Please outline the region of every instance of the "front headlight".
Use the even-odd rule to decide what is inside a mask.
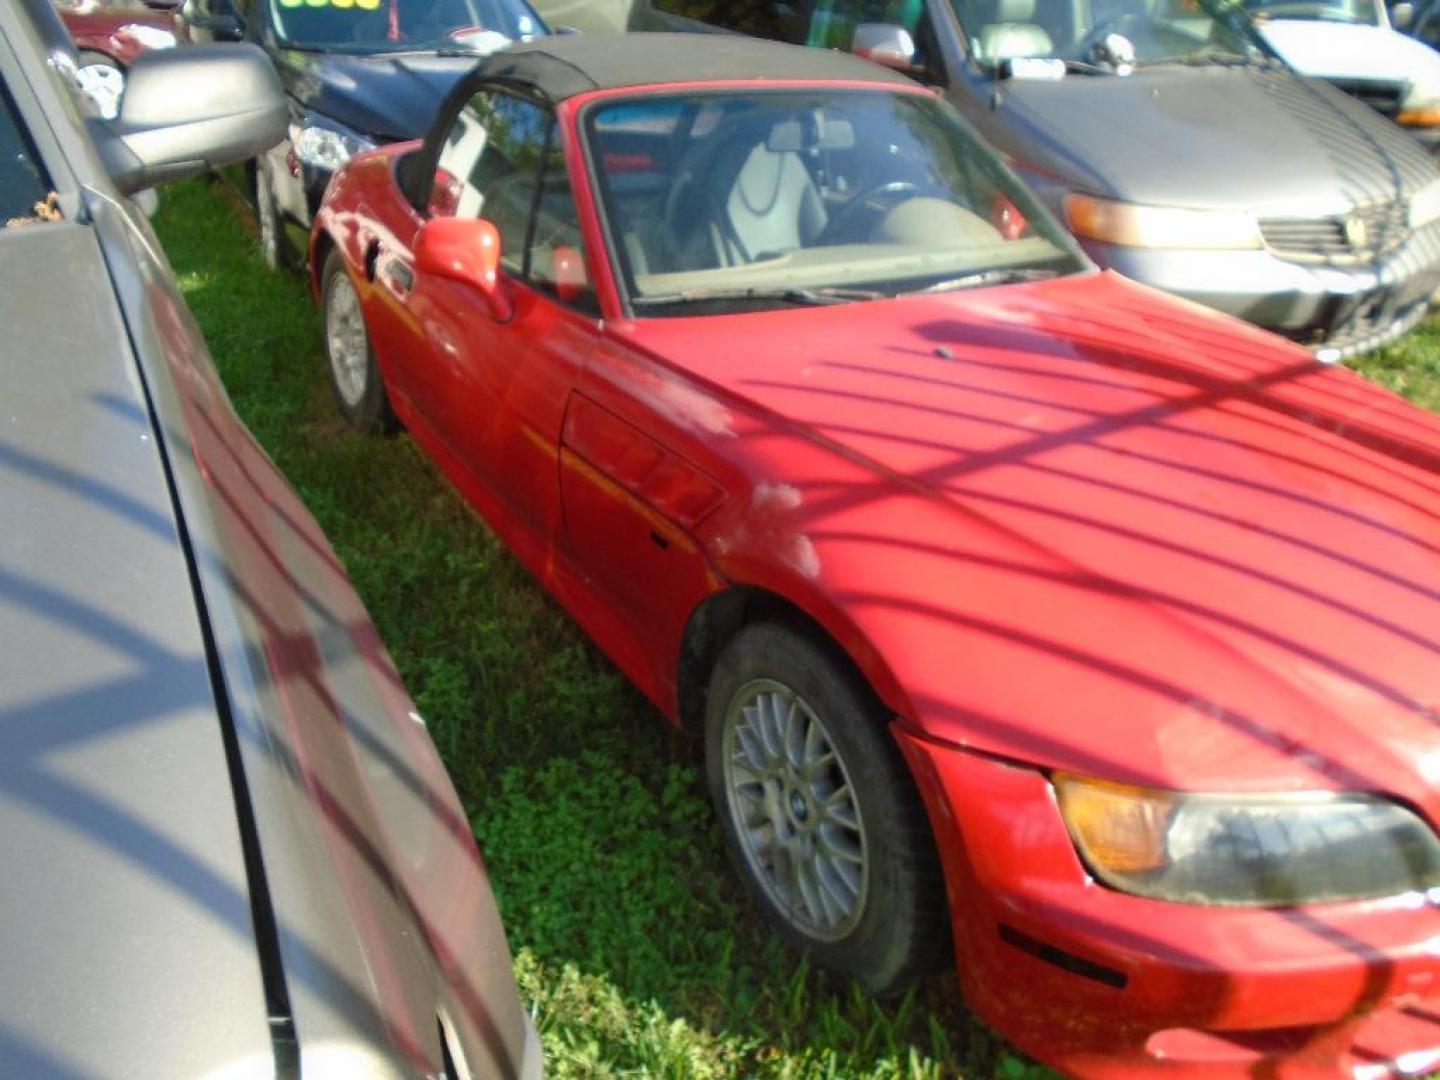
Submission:
[[[1417,229],[1430,224],[1440,218],[1440,179],[1427,184],[1411,200],[1409,208],[1409,224],[1412,229]]]
[[[1080,856],[1098,879],[1118,890],[1147,897],[1191,904],[1277,906],[1372,898],[1428,889],[1440,883],[1440,842],[1431,828],[1407,808],[1371,795],[1322,793],[1267,796],[1185,794],[1055,774],[1053,780],[1061,811]]]
[[[127,24],[121,27],[121,32],[148,49],[162,49],[175,47],[177,43],[176,37],[172,32],[156,27],[138,24]]]
[[[1207,249],[1258,249],[1263,245],[1256,220],[1248,213],[1148,206],[1118,202],[1077,194],[1069,194],[1064,203],[1066,220],[1072,232],[1081,237],[1123,246],[1146,248]]]
[[[358,134],[333,123],[311,116],[306,116],[297,131],[292,128],[292,141],[298,159],[309,166],[331,172],[338,169],[355,154],[375,148],[375,144]]]

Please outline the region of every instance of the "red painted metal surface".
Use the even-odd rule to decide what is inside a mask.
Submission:
[[[59,6],[58,10],[78,49],[102,53],[127,68],[147,47],[126,30],[131,26],[143,26],[166,31],[175,35],[178,40],[188,40],[183,24],[176,13],[136,6],[111,6],[104,3],[84,6]]]
[[[574,123],[584,97],[559,112],[602,318],[588,318],[514,282],[515,319],[501,326],[473,291],[421,275],[407,294],[383,273],[387,257],[407,262],[420,219],[394,187],[391,149],[356,159],[333,183],[315,235],[346,253],[397,411],[475,507],[631,678],[673,719],[679,716],[679,659],[687,620],[709,595],[739,586],[773,592],[804,611],[845,649],[896,715],[895,732],[927,803],[947,873],[963,989],[979,1015],[1036,1057],[1081,1075],[1352,1076],[1398,1058],[1417,1067],[1440,1043],[1440,917],[1424,897],[1274,910],[1199,907],[1129,897],[1093,882],[1082,867],[1058,813],[1047,770],[1184,790],[1226,792],[1344,790],[1386,793],[1440,823],[1440,421],[1361,379],[1251,327],[1098,272],[1049,282],[836,306],[697,318],[623,319]],[[370,244],[382,246],[375,284],[362,271]]]

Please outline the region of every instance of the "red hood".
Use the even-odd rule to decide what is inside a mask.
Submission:
[[[830,453],[823,468],[773,440],[746,439],[758,470],[778,475],[813,576],[887,660],[911,720],[934,736],[1046,765],[1188,789],[1348,788],[1392,791],[1440,811],[1430,781],[1440,774],[1440,421],[1345,370],[1323,366],[1279,339],[1105,274],[1055,282],[874,303],[692,320],[646,320],[619,329],[636,344],[762,410],[791,420]]]

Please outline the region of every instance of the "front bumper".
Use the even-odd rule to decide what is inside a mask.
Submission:
[[[1277,910],[1205,907],[1147,900],[1113,891],[1092,881],[1075,854],[1047,779],[1040,773],[920,739],[897,726],[894,732],[925,797],[946,871],[961,985],[974,1011],[1028,1054],[1073,1076],[1290,1077],[1378,1080],[1381,1076],[1424,1073],[1440,1066],[1440,913],[1422,897]]]
[[[1440,224],[1433,224],[1413,234],[1403,246],[1375,264],[1335,265],[1289,261],[1266,250],[1236,251],[1188,251],[1143,249],[1085,242],[1086,251],[1099,263],[1141,282],[1238,317],[1313,348],[1323,359],[1336,360],[1377,348],[1402,335],[1423,319],[1440,284]]]

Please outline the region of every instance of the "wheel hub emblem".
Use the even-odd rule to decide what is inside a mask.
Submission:
[[[802,822],[806,819],[808,812],[805,800],[801,794],[797,792],[792,792],[790,801],[792,814],[797,822]]]

